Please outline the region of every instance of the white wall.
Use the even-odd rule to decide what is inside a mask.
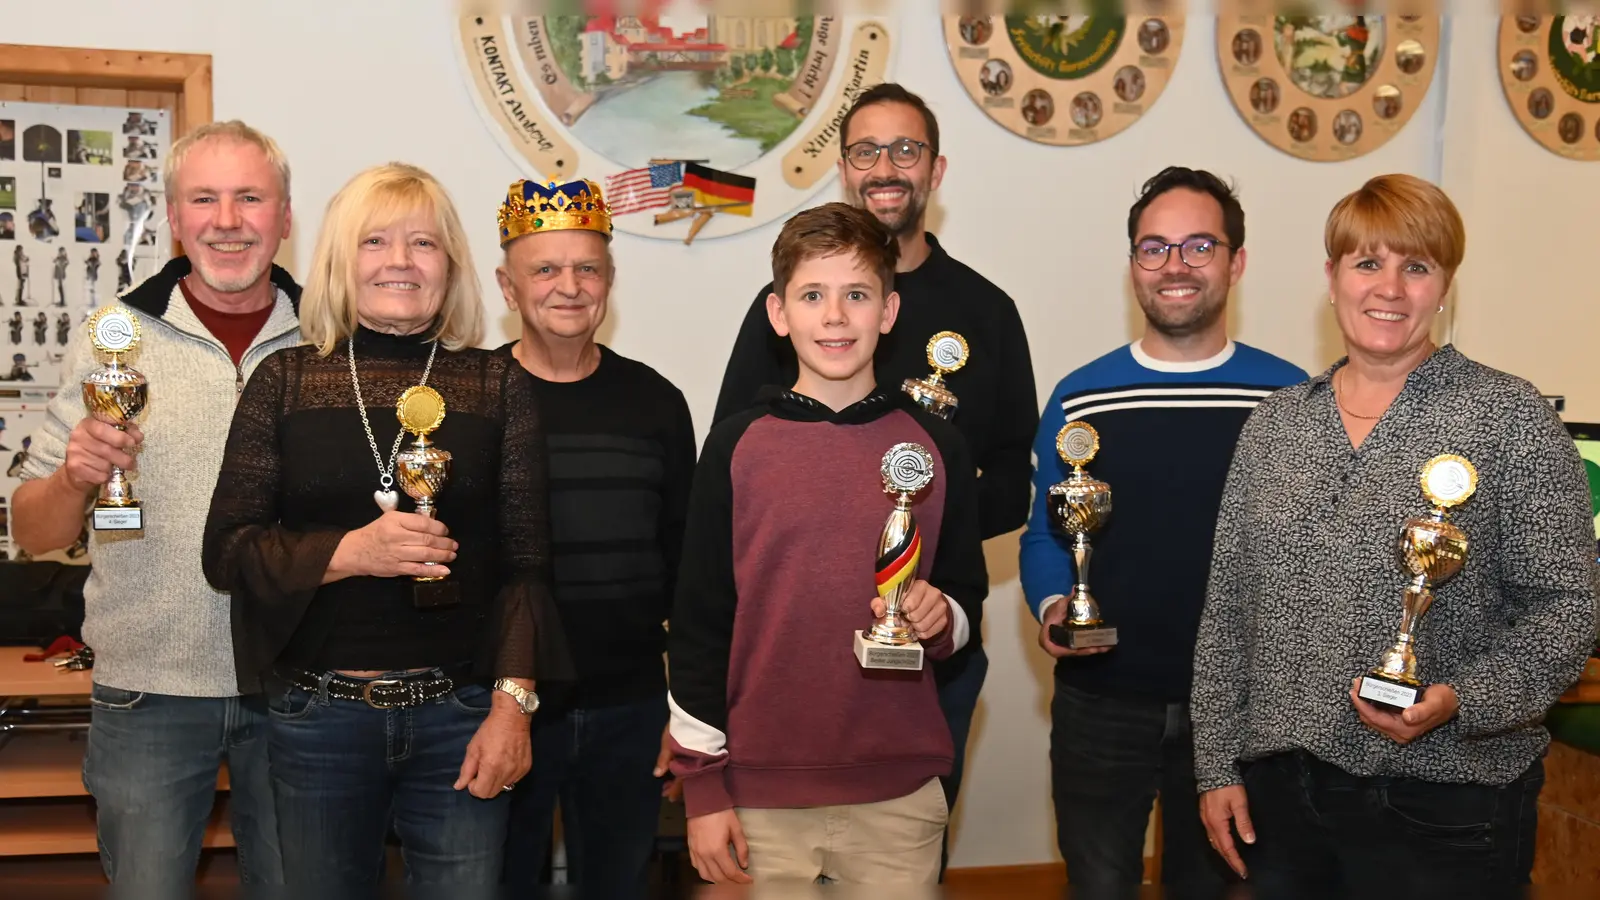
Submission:
[[[1372,175],[1399,170],[1438,180],[1460,201],[1470,229],[1469,252],[1460,283],[1459,343],[1466,352],[1569,397],[1569,418],[1600,419],[1600,379],[1586,352],[1597,325],[1593,212],[1600,199],[1600,165],[1567,162],[1526,137],[1508,111],[1494,71],[1495,19],[1460,15],[1447,24],[1452,53],[1423,106],[1396,139],[1368,156],[1343,163],[1303,163],[1269,146],[1246,127],[1226,98],[1217,69],[1213,19],[1193,17],[1172,83],[1144,120],[1108,142],[1079,148],[1050,148],[1017,138],[986,118],[957,85],[931,0],[906,0],[899,7],[897,79],[924,96],[939,115],[950,169],[934,211],[938,233],[949,250],[1005,288],[1019,304],[1029,332],[1041,398],[1065,372],[1136,335],[1137,316],[1126,291],[1125,216],[1142,180],[1169,163],[1205,167],[1237,179],[1247,213],[1249,267],[1234,303],[1238,337],[1315,370],[1340,355],[1323,299],[1321,224],[1332,203]],[[211,0],[19,0],[7,6],[6,42],[205,53],[214,56],[216,118],[241,117],[277,137],[292,159],[297,220],[291,258],[308,260],[321,210],[341,184],[362,167],[396,158],[421,165],[442,178],[475,231],[474,250],[486,290],[494,292],[495,207],[519,172],[489,132],[456,60],[452,0],[275,0],[267,4],[218,3]],[[992,666],[980,708],[955,830],[953,865],[972,867],[1055,860],[1047,765],[1049,676],[1016,582],[1016,537],[989,542],[994,581],[985,630]],[[738,319],[767,276],[767,252],[781,222],[741,236],[683,244],[619,235],[614,248],[621,268],[608,338],[613,347],[656,366],[688,394],[702,437]],[[838,197],[830,186],[817,202]]]
[[[1566,421],[1600,422],[1600,372],[1596,366],[1595,339],[1600,333],[1600,277],[1596,276],[1595,250],[1600,232],[1593,212],[1600,204],[1600,164],[1571,161],[1547,151],[1524,132],[1507,104],[1493,61],[1498,49],[1498,24],[1494,16],[1463,16],[1455,23],[1454,62],[1445,130],[1442,184],[1460,208],[1468,226],[1467,257],[1459,276],[1461,295],[1455,338],[1462,351],[1485,363],[1530,379],[1545,393],[1566,396]],[[1586,115],[1592,128],[1600,107]]]

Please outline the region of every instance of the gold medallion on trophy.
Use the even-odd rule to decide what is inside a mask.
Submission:
[[[1459,572],[1465,562],[1468,544],[1464,531],[1446,520],[1449,510],[1466,502],[1476,492],[1477,472],[1471,463],[1459,455],[1443,454],[1431,458],[1421,469],[1421,490],[1434,507],[1431,512],[1408,520],[1402,528],[1397,550],[1401,564],[1412,577],[1402,596],[1402,618],[1396,641],[1382,653],[1379,663],[1362,678],[1358,696],[1391,712],[1400,712],[1420,701],[1424,692],[1415,645],[1419,623],[1434,601],[1433,587],[1442,584]]]
[[[436,518],[435,498],[449,480],[452,458],[451,454],[433,445],[428,439],[428,435],[439,428],[444,421],[446,408],[442,396],[431,387],[420,385],[405,390],[396,403],[397,417],[403,429],[417,436],[396,458],[396,474],[401,487],[416,503],[416,513],[431,518]],[[414,576],[414,580],[421,582],[439,581],[444,576]]]
[[[86,323],[94,350],[110,357],[102,368],[89,373],[82,381],[82,398],[90,417],[123,431],[147,405],[147,380],[142,374],[122,364],[120,356],[133,352],[141,337],[138,320],[131,311],[121,306],[108,306],[96,311]],[[125,471],[113,465],[110,477],[101,489],[92,510],[92,525],[96,531],[141,531],[143,527],[142,506],[134,497]]]
[[[878,593],[884,602],[885,612],[868,630],[855,632],[855,653],[862,668],[920,670],[923,666],[923,649],[903,612],[901,605],[917,573],[922,546],[920,529],[911,508],[912,497],[933,481],[935,464],[927,450],[919,444],[907,442],[894,445],[884,456],[880,470],[885,491],[896,495],[895,504],[880,535],[875,562],[875,580]]]
[[[1098,432],[1085,421],[1072,421],[1063,426],[1058,433],[1056,445],[1060,457],[1074,468],[1068,478],[1049,489],[1047,507],[1052,524],[1071,540],[1077,580],[1067,598],[1068,614],[1065,624],[1050,627],[1050,639],[1059,646],[1074,649],[1116,645],[1117,628],[1105,626],[1099,606],[1089,591],[1087,575],[1091,554],[1089,536],[1104,526],[1113,511],[1110,486],[1087,475],[1083,467],[1097,455],[1099,448]]]
[[[959,404],[957,397],[942,382],[943,377],[960,369],[967,363],[969,356],[968,344],[962,336],[952,331],[944,331],[934,334],[927,345],[927,359],[935,372],[921,379],[905,379],[901,388],[927,411],[948,420],[953,417]]]

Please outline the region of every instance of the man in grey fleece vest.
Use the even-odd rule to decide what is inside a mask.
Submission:
[[[112,882],[163,886],[174,892],[193,884],[205,823],[213,806],[220,764],[227,761],[240,876],[246,883],[282,883],[282,869],[267,764],[266,710],[263,698],[238,696],[228,598],[209,587],[200,567],[203,529],[239,389],[258,363],[277,349],[298,344],[298,285],[271,261],[290,228],[289,168],[273,140],[237,121],[203,126],[177,142],[168,156],[165,178],[168,221],[185,253],[118,300],[138,317],[142,337],[129,362],[149,379],[150,403],[140,422],[123,432],[88,417],[76,383],[100,364],[81,329],[67,350],[61,390],[33,440],[12,505],[15,542],[35,555],[71,545],[84,527],[85,511],[115,465],[128,470],[145,517],[142,531],[91,531],[92,570],[86,589],[85,640],[95,651],[92,721],[82,776],[96,802],[102,863]]]

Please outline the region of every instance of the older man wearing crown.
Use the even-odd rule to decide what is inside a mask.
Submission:
[[[570,882],[581,884],[584,897],[643,897],[663,793],[672,793],[661,756],[668,711],[664,665],[665,629],[679,558],[696,449],[688,404],[680,391],[656,371],[597,342],[615,272],[610,214],[599,186],[588,179],[562,183],[514,182],[499,213],[499,236],[505,254],[496,276],[507,304],[522,320],[521,338],[502,347],[532,375],[549,445],[549,483],[555,596],[580,678],[567,696],[548,696],[533,724],[534,769],[516,793],[506,855],[508,884],[529,884],[539,880],[549,855],[555,807],[560,799]]]

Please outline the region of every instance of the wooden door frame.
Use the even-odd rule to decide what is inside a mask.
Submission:
[[[0,83],[172,92],[178,96],[174,125],[174,138],[213,120],[211,55],[127,50],[112,50],[9,44],[0,44]]]

